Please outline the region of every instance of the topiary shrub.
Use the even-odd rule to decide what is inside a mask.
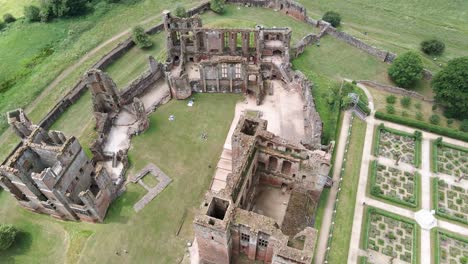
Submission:
[[[468,132],[468,119],[464,119],[461,123],[460,127],[460,131],[467,132]]]
[[[1,224],[0,227],[0,251],[6,250],[7,249],[12,245],[15,240],[18,231],[14,226],[6,224]]]
[[[132,38],[138,47],[143,48],[147,48],[152,46],[153,44],[147,33],[144,31],[143,27],[139,26],[137,26],[133,28]]]
[[[449,61],[447,66],[435,75],[432,81],[432,86],[435,93],[435,98],[438,103],[444,107],[444,115],[451,118],[466,118],[468,115],[468,56],[459,58]]]
[[[7,13],[3,15],[3,19],[5,23],[11,23],[16,21],[16,19],[12,14],[8,13]]]
[[[404,108],[409,108],[411,104],[411,97],[407,96],[405,96],[401,98],[400,103]]]
[[[386,97],[386,102],[389,104],[394,104],[396,101],[396,97],[394,95],[390,95]]]
[[[174,12],[175,16],[182,18],[186,18],[187,17],[187,13],[185,8],[179,5],[178,5],[175,10]]]
[[[220,14],[224,13],[225,9],[225,4],[224,0],[211,0],[210,2],[210,6],[211,10],[215,12],[216,13]]]
[[[393,105],[387,105],[386,108],[387,113],[392,114],[396,113],[395,112],[395,109]]]
[[[424,117],[422,113],[421,112],[417,112],[415,116],[417,120],[421,120],[420,121],[424,119]]]
[[[341,21],[341,17],[339,13],[332,11],[328,11],[323,15],[322,20],[323,20],[329,23],[334,27],[338,27],[340,25]]]
[[[429,55],[438,55],[442,54],[445,49],[445,45],[442,41],[435,39],[429,39],[431,40],[426,40],[421,42],[421,51]]]
[[[33,5],[29,5],[24,7],[24,15],[27,21],[29,22],[33,22],[40,21],[40,11],[39,7]]]
[[[388,69],[388,73],[391,79],[399,86],[406,88],[413,86],[416,82],[422,78],[422,74],[423,68],[422,61],[418,54],[414,52],[406,52],[396,58],[393,63]]]
[[[440,117],[438,115],[434,114],[430,116],[429,120],[431,124],[438,125],[440,122]]]

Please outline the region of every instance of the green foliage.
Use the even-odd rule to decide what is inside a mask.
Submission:
[[[346,109],[351,106],[352,102],[352,98],[348,96],[343,96],[341,102],[341,107],[342,109]]]
[[[447,117],[460,118],[468,116],[468,56],[451,60],[446,67],[436,74],[432,81],[432,86],[435,93],[435,98],[437,102],[444,106],[444,113]]]
[[[445,48],[445,44],[441,41],[436,39],[429,39],[431,40],[426,40],[421,42],[421,51],[429,55],[441,55],[443,52]]]
[[[414,104],[415,108],[417,109],[421,109],[422,106],[420,102],[418,102]]]
[[[460,131],[464,132],[468,132],[468,119],[465,119],[461,122],[460,127]]]
[[[379,111],[374,114],[376,118],[393,122],[424,130],[430,132],[449,137],[456,139],[459,139],[464,141],[468,141],[468,133],[463,132],[455,130],[456,129],[442,127],[412,119],[402,117],[395,115],[389,114]]]
[[[174,15],[181,18],[185,18],[187,17],[187,13],[185,8],[183,6],[179,5],[175,8]]]
[[[27,21],[30,22],[35,22],[40,21],[40,11],[39,7],[33,5],[29,5],[24,7],[24,15]]]
[[[347,96],[348,94],[353,92],[354,90],[354,85],[350,83],[346,82],[343,85],[342,90],[342,94],[343,96]]]
[[[423,113],[418,111],[415,116],[417,120],[422,121],[424,119],[424,115],[422,114]]]
[[[16,19],[12,14],[8,13],[7,13],[3,15],[3,19],[5,23],[11,23],[16,21]]]
[[[386,102],[389,104],[394,104],[396,101],[396,97],[394,95],[390,95],[386,97]]]
[[[87,6],[88,0],[43,0],[41,3],[41,13],[44,14],[40,16],[46,19],[50,18],[50,16],[57,17],[72,16],[76,16],[84,14],[87,10]]]
[[[387,113],[392,114],[396,113],[395,112],[395,109],[393,105],[387,105],[386,108]]]
[[[18,231],[14,226],[5,224],[1,224],[0,227],[0,251],[6,250],[7,249],[12,245],[15,240],[16,234],[17,236]]]
[[[416,82],[422,78],[422,74],[423,68],[422,61],[418,54],[410,51],[402,54],[397,57],[389,68],[388,73],[391,79],[399,86],[406,88],[413,86]]]
[[[405,96],[401,98],[400,103],[404,108],[409,108],[411,104],[411,97],[407,96]]]
[[[153,44],[147,33],[144,31],[143,27],[139,26],[137,26],[133,28],[132,38],[138,47],[143,48],[148,48],[152,46]]]
[[[213,12],[220,14],[224,13],[225,9],[225,4],[224,0],[210,0],[210,7]]]
[[[440,122],[440,117],[438,115],[434,114],[430,116],[429,120],[431,124],[438,125]]]
[[[341,21],[341,17],[339,13],[332,11],[328,11],[323,15],[322,20],[323,20],[329,23],[334,27],[338,27],[340,25]]]
[[[2,21],[0,21],[0,30],[4,29],[6,27],[6,23]]]
[[[403,118],[404,117],[408,117],[409,116],[408,112],[404,111],[403,110],[401,114]]]

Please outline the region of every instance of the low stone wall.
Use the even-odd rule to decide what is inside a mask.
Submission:
[[[318,42],[320,38],[318,35],[314,34],[308,34],[298,42],[292,50],[291,55],[292,53],[293,58],[297,58],[300,54],[302,54],[307,46],[312,45],[317,42]]]
[[[431,102],[436,102],[432,99],[429,99],[422,95],[414,91],[407,90],[403,88],[388,85],[380,84],[376,82],[368,80],[358,80],[357,83],[373,88],[384,91],[396,94],[413,97],[424,101]]]
[[[133,98],[142,94],[157,81],[161,78],[165,76],[162,64],[158,64],[154,69],[150,69],[146,71],[136,79],[132,82],[124,89],[119,93],[120,99],[122,104],[128,104],[133,102]]]

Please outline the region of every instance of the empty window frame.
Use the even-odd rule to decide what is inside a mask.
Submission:
[[[241,233],[241,241],[246,241],[247,243],[250,239],[250,235],[248,234]]]
[[[221,77],[224,78],[228,78],[228,64],[224,63],[222,64],[221,65]]]
[[[263,247],[264,248],[268,247],[268,241],[264,239],[259,238],[258,243],[259,247]]]
[[[241,77],[241,66],[242,68],[241,64],[236,64],[235,67],[235,78],[240,79]]]

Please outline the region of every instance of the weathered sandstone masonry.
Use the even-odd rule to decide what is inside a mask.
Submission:
[[[208,192],[194,221],[195,236],[198,244],[200,260],[204,263],[230,263],[240,254],[246,255],[248,259],[278,264],[295,263],[311,263],[315,246],[317,231],[310,226],[310,219],[322,190],[327,181],[330,167],[331,153],[321,150],[310,151],[302,145],[291,143],[267,131],[267,121],[243,116],[240,120],[232,137],[232,172],[228,177],[226,187],[218,192]],[[282,199],[281,203],[275,203],[277,198]]]

